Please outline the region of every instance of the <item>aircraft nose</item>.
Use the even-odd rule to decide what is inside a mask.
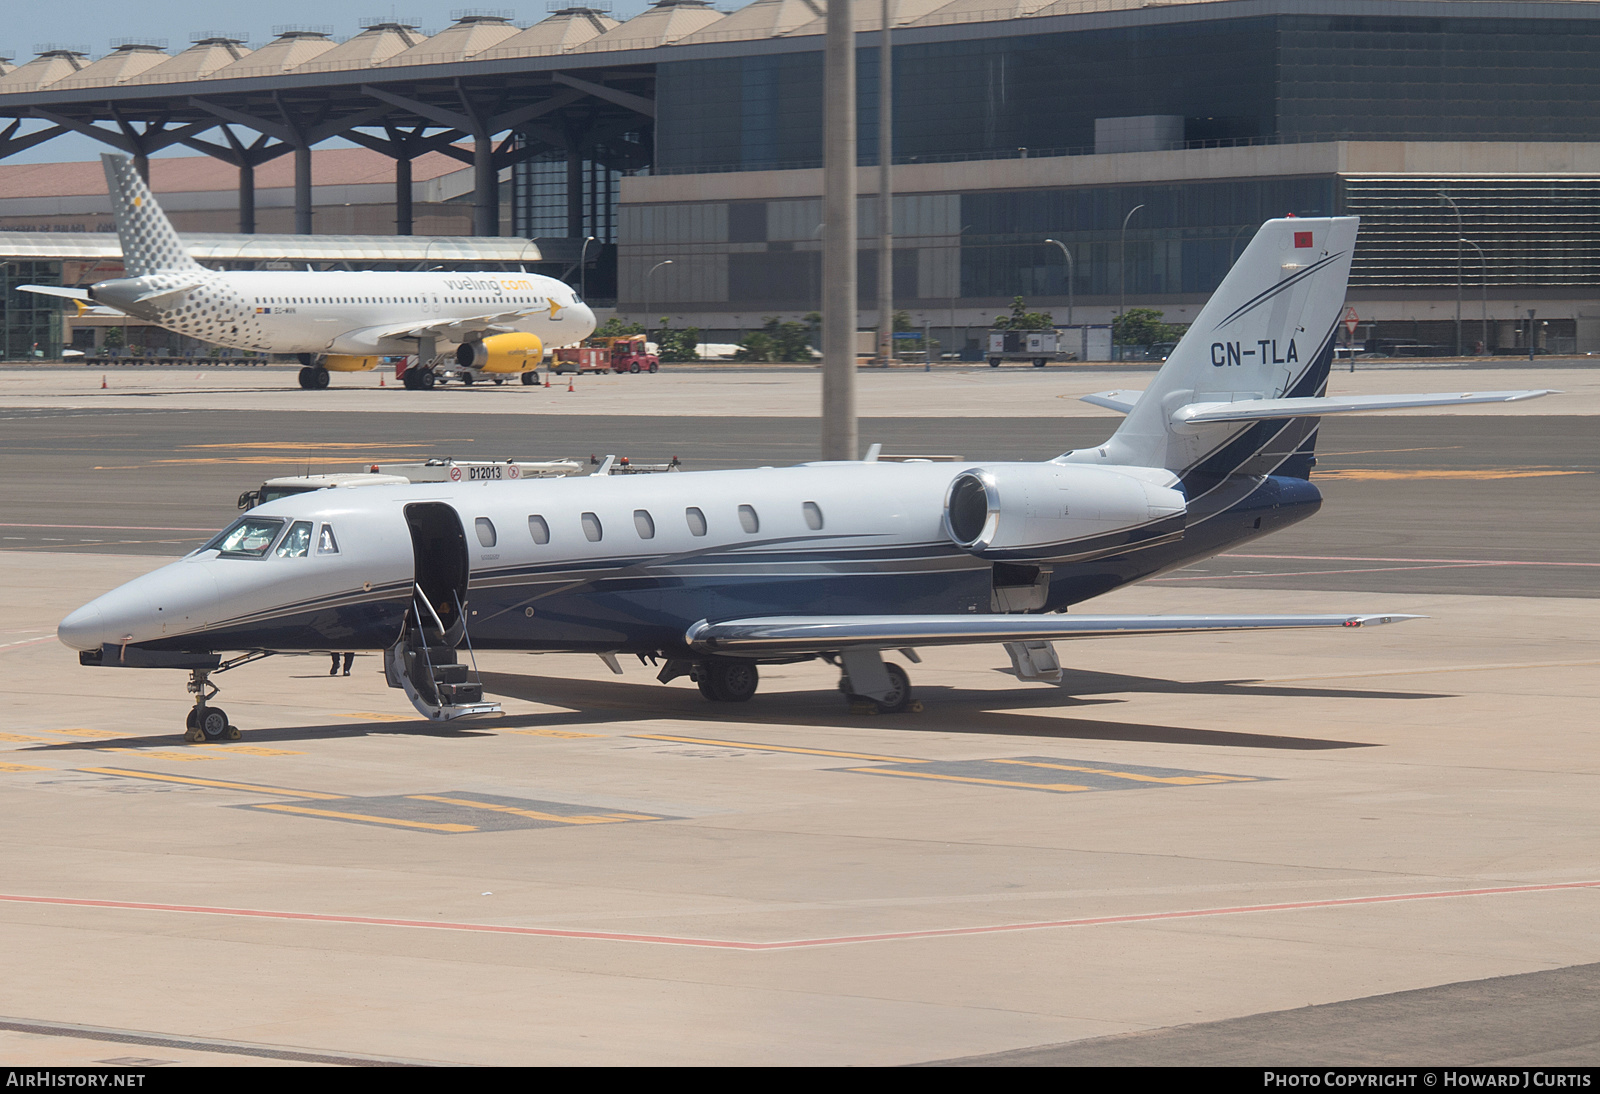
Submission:
[[[80,650],[97,650],[105,643],[108,627],[97,602],[80,607],[62,620],[58,627],[58,640],[71,649]]]

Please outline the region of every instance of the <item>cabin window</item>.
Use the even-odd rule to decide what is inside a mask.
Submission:
[[[495,528],[491,520],[486,517],[478,517],[475,521],[476,533],[481,545],[486,548],[491,548],[495,546],[497,541],[497,536]]]
[[[317,554],[338,554],[339,550],[333,530],[329,524],[321,524],[317,550]]]
[[[753,507],[749,505],[739,505],[738,510],[739,521],[744,531],[749,534],[756,534],[759,530],[759,519]]]
[[[287,558],[296,558],[308,556],[312,535],[312,524],[307,521],[298,521],[293,523],[275,551],[276,557]]]
[[[535,543],[541,545],[548,544],[550,537],[550,531],[547,521],[541,515],[529,515],[528,522],[530,533]]]
[[[653,539],[655,534],[655,528],[652,516],[645,510],[641,509],[634,511],[633,517],[636,529],[641,539]]]
[[[823,514],[818,504],[814,502],[808,501],[803,503],[802,509],[806,525],[812,530],[821,530],[824,526]]]
[[[707,535],[707,522],[702,510],[696,507],[688,507],[685,512],[688,527],[692,535],[699,537]]]
[[[600,519],[594,512],[584,512],[581,516],[581,522],[584,533],[587,539],[592,542],[600,542],[603,536],[603,530]]]

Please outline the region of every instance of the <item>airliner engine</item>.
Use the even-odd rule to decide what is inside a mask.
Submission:
[[[1185,497],[1172,486],[1177,478],[1165,470],[1125,468],[1113,470],[1047,463],[973,467],[956,476],[947,490],[943,521],[946,534],[960,547],[981,557],[993,559],[1041,559],[1075,551],[1110,533],[1117,544],[1181,533],[1185,519]]]
[[[489,373],[517,374],[536,369],[542,361],[544,349],[541,339],[532,333],[513,332],[492,335],[479,342],[463,342],[456,351],[457,364],[461,367]]]

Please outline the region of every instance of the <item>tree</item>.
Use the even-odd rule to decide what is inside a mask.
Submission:
[[[597,338],[604,337],[620,337],[629,335],[645,333],[645,328],[636,323],[625,323],[616,316],[612,316],[607,321],[594,331],[591,337]]]
[[[734,356],[734,360],[792,362],[809,361],[812,357],[811,338],[813,327],[806,323],[791,321],[785,322],[774,316],[765,317],[763,329],[747,336]]]
[[[662,362],[669,363],[695,361],[699,360],[699,340],[701,332],[699,328],[688,327],[681,330],[666,329],[659,332],[657,340],[659,357]]]
[[[1133,308],[1116,317],[1113,322],[1113,337],[1116,345],[1144,346],[1177,341],[1187,329],[1186,325],[1164,323],[1162,311],[1146,308]]]
[[[996,316],[993,325],[994,329],[1023,331],[1028,330],[1045,330],[1054,328],[1053,316],[1048,312],[1028,312],[1023,297],[1019,295],[1013,298],[1011,316]]]

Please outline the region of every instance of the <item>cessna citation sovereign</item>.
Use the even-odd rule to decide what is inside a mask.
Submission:
[[[1060,681],[1053,641],[1118,635],[1312,627],[1356,627],[1414,617],[1387,614],[1147,616],[1063,614],[1089,598],[1227,550],[1313,515],[1322,499],[1309,477],[1320,415],[1353,411],[1511,401],[1548,393],[1533,391],[1329,398],[1325,392],[1357,227],[1356,218],[1267,221],[1145,392],[1088,396],[1128,415],[1104,444],[1037,463],[825,462],[791,467],[642,476],[402,485],[309,492],[256,507],[190,555],[108,593],[66,617],[57,633],[85,665],[183,669],[190,673],[189,740],[239,735],[212,699],[211,675],[269,654],[381,649],[388,679],[429,719],[493,712],[472,667],[474,649],[595,652],[617,672],[619,653],[661,661],[660,681],[688,676],[711,701],[745,701],[756,691],[759,666],[820,658],[840,668],[844,694],[894,713],[912,697],[906,672],[882,652],[960,643],[1004,643],[1020,679]]]
[[[530,385],[547,347],[579,342],[594,330],[594,315],[568,285],[550,278],[526,273],[370,272],[209,271],[193,260],[128,157],[102,155],[127,276],[100,282],[85,290],[48,286],[19,286],[24,290],[109,306],[178,333],[232,348],[300,355],[302,388],[326,389],[330,373],[373,370],[384,356],[416,354],[420,366],[403,374],[407,388],[432,388],[440,377],[440,345],[456,345],[450,370],[463,380],[520,378]]]

